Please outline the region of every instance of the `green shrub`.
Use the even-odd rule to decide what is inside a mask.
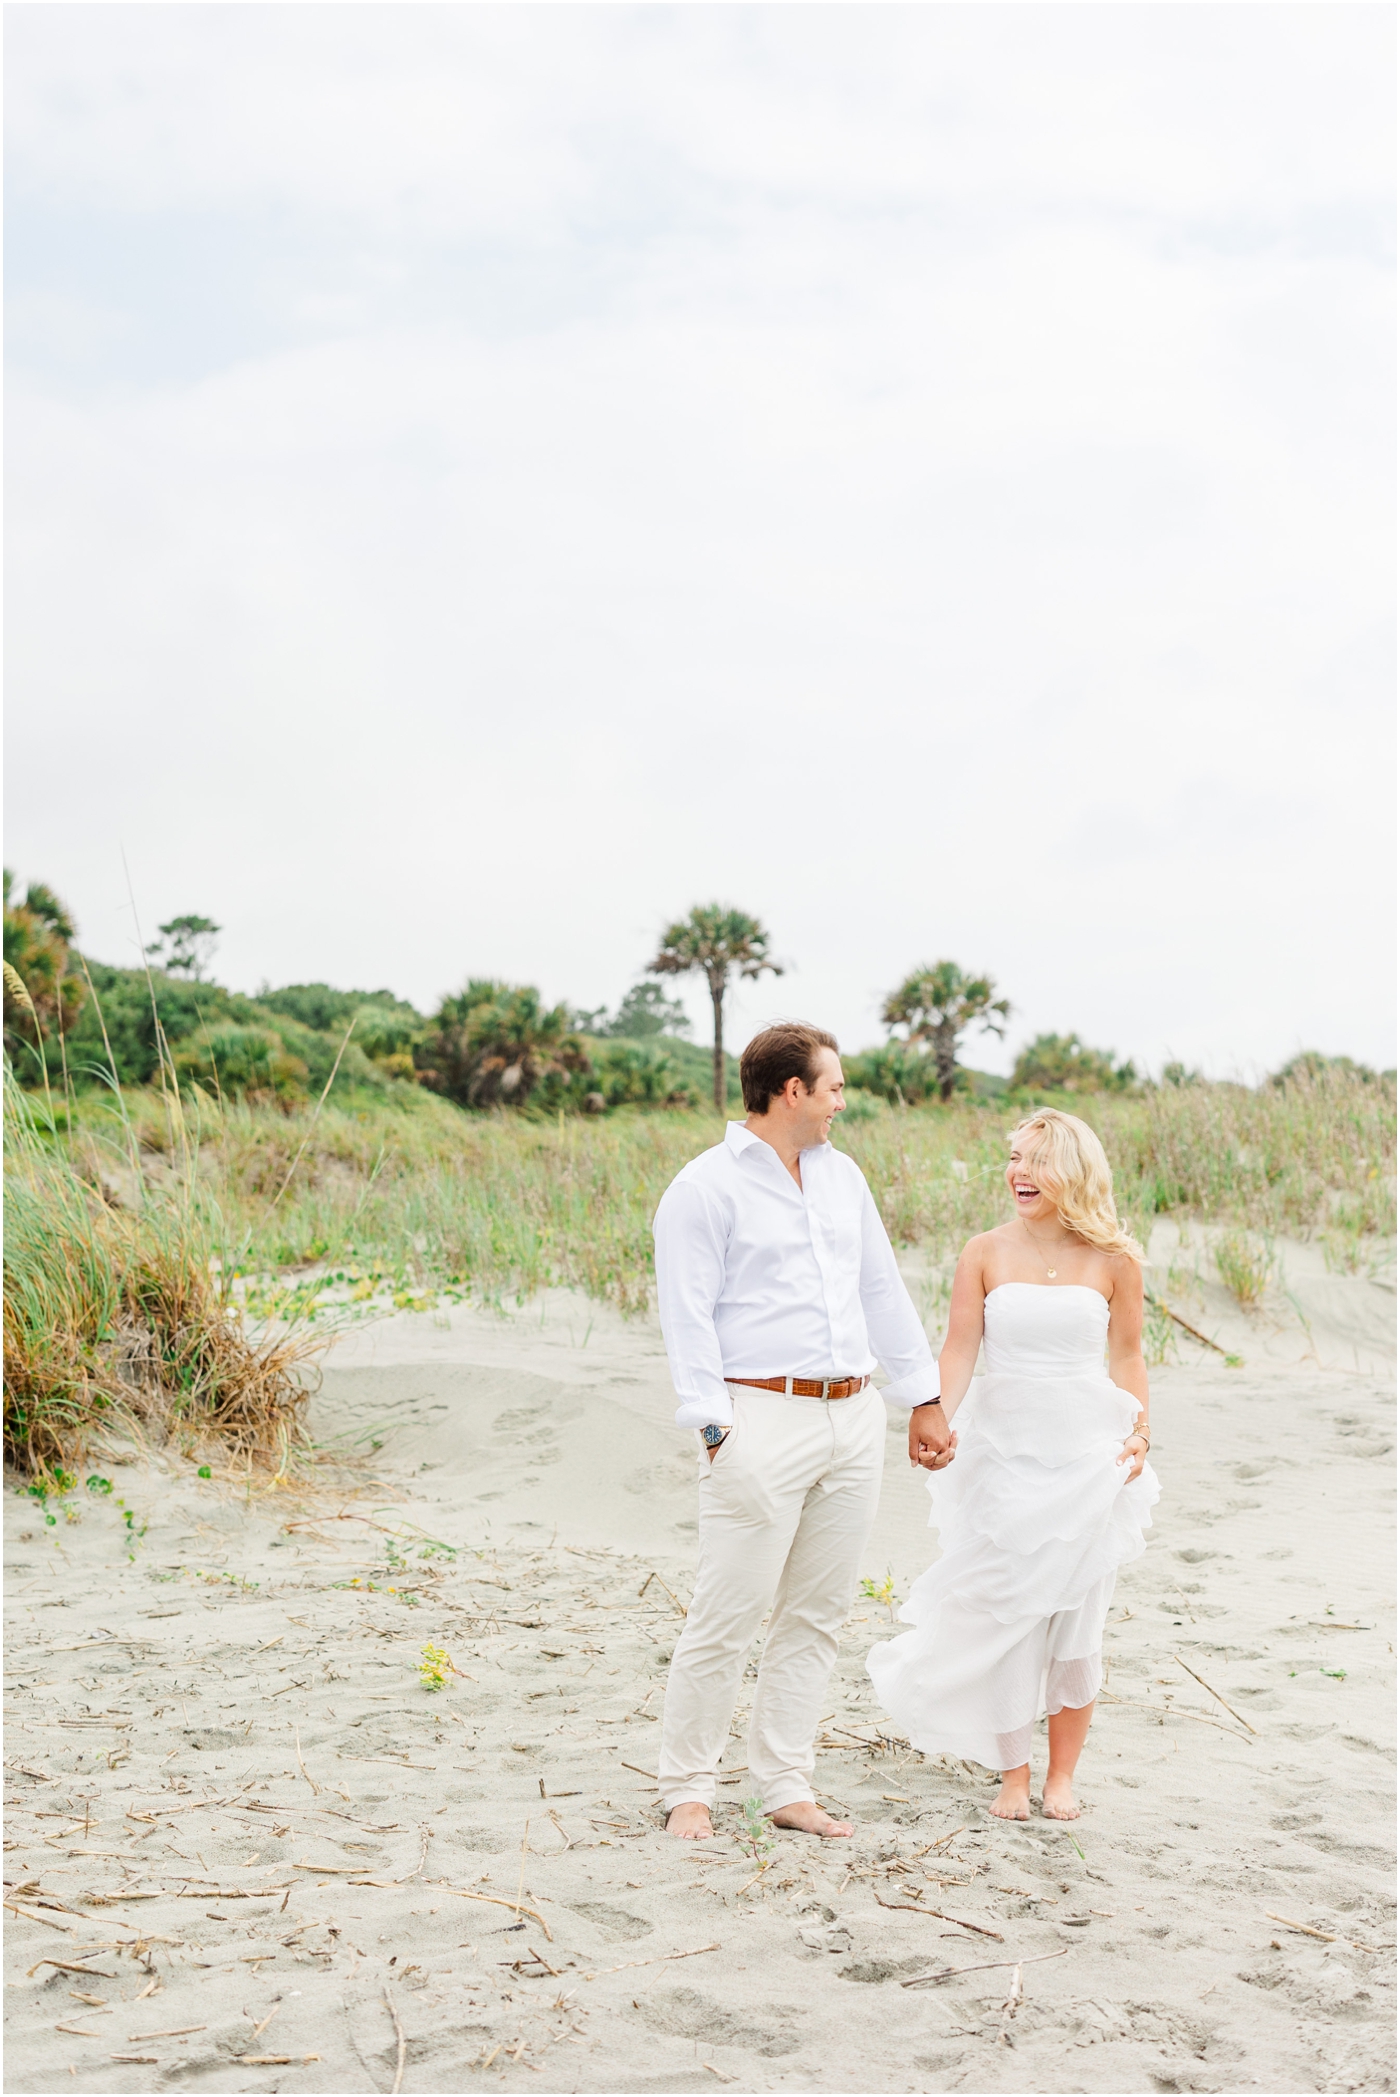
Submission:
[[[386,989],[374,991],[341,991],[322,983],[288,985],[274,989],[263,987],[257,994],[256,1003],[267,1012],[285,1017],[315,1031],[342,1036],[353,1018],[356,1022],[355,1038],[365,1045],[365,1034],[377,1023],[386,1029],[395,1030],[394,1046],[400,1046],[426,1024],[415,1008]]]
[[[86,1004],[69,1040],[69,1064],[77,1077],[86,1078],[108,1071],[108,1042],[121,1084],[146,1085],[157,1075],[161,1060],[157,1024],[168,1042],[179,1042],[206,1024],[234,1020],[231,998],[218,987],[169,977],[157,970],[122,969],[91,961],[86,962],[95,994]]]
[[[892,1103],[915,1106],[938,1096],[939,1082],[935,1059],[928,1051],[899,1039],[892,1039],[881,1046],[842,1057],[842,1066],[848,1084]]]
[[[694,1108],[699,1105],[699,1090],[684,1078],[669,1047],[655,1038],[645,1041],[613,1039],[595,1040],[587,1044],[590,1072],[575,1082],[600,1098],[607,1108],[635,1105]]]
[[[94,991],[70,1037],[68,1064],[78,1084],[109,1081],[113,1064],[120,1084],[148,1084],[157,1080],[162,1061],[161,1036],[182,1082],[192,1081],[213,1094],[239,1098],[249,1094],[286,1101],[321,1092],[339,1061],[334,1090],[342,1096],[358,1088],[382,1089],[392,1075],[411,1075],[411,1059],[394,1070],[385,1068],[396,1050],[403,1052],[418,1022],[412,1008],[352,1007],[336,1031],[319,1031],[242,994],[152,971],[120,969],[89,963]],[[361,1010],[367,1021],[343,1048],[346,1025]]]
[[[76,970],[70,949],[75,930],[70,913],[46,884],[31,882],[22,900],[15,893],[11,870],[4,869],[3,947],[5,964],[16,972],[24,988],[22,997],[6,982],[4,1001],[5,1048],[37,1083],[45,1065],[40,1045],[69,1034],[79,1019],[86,988]]]
[[[182,1082],[193,1080],[221,1097],[292,1102],[307,1097],[308,1064],[286,1050],[282,1037],[272,1029],[228,1024],[201,1029],[197,1035],[176,1046],[172,1054],[175,1071]]]
[[[1137,1082],[1137,1073],[1131,1060],[1115,1065],[1113,1053],[1084,1046],[1077,1034],[1059,1035],[1048,1033],[1039,1035],[1019,1051],[1010,1082],[1012,1089],[1040,1092],[1084,1093],[1126,1091]]]

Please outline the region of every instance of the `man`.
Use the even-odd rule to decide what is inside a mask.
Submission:
[[[885,1405],[869,1379],[877,1358],[891,1377],[882,1400],[914,1407],[915,1435],[939,1469],[951,1454],[933,1357],[862,1173],[827,1141],[832,1121],[844,1109],[843,1076],[834,1036],[810,1025],[787,1022],[757,1035],[740,1059],[746,1120],[681,1171],[660,1202],[654,1225],[660,1314],[682,1427],[700,1430],[700,1559],[693,1601],[670,1665],[658,1769],[669,1832],[686,1840],[710,1836],[715,1780],[751,1645],[771,1604],[772,1614],[753,1700],[748,1747],[748,1775],[773,1823],[822,1836],[851,1836],[852,1825],[832,1819],[813,1798],[814,1735],[863,1550],[876,1514],[884,1455]]]

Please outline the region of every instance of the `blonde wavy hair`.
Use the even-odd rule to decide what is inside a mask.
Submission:
[[[1064,1227],[1090,1245],[1110,1255],[1123,1255],[1140,1263],[1146,1258],[1142,1246],[1121,1227],[1114,1202],[1111,1167],[1099,1138],[1083,1120],[1049,1106],[1032,1113],[1011,1132],[1011,1142],[1024,1137],[1023,1159],[1044,1194],[1054,1202]]]

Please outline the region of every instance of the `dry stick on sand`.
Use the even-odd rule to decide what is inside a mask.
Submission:
[[[397,2042],[397,2057],[395,2074],[392,2086],[391,2097],[395,2097],[401,2088],[405,2062],[406,2044],[401,2022],[386,1985],[383,1989],[383,1998],[392,2020]]]
[[[1000,1942],[1005,1942],[1003,1935],[990,1928],[952,1916],[942,1911],[909,1905],[905,1912],[917,1912],[950,1922],[957,1926]],[[887,1907],[905,1905],[881,1901],[880,1904]],[[879,1900],[878,1891],[875,1897]]]
[[[1201,1332],[1163,1300],[1150,1291],[1144,1290],[1146,1300],[1183,1328],[1189,1335],[1205,1346],[1220,1354],[1229,1362],[1231,1358],[1230,1351]]]
[[[929,1982],[938,1982],[962,1974],[1024,1966],[1028,1964],[1039,1963],[1066,1955],[1074,1947],[1066,1946],[1054,1953],[1038,1955],[1027,1959],[1002,1961],[963,1967],[946,1967],[911,1977],[902,1981],[900,1986],[910,1987]]]
[[[523,1899],[524,1882],[526,1871],[526,1862],[529,1846],[529,1835],[530,1821],[528,1816],[525,1823],[521,1852],[520,1875],[517,1893],[516,1905],[518,1910]]]
[[[419,1876],[426,1861],[430,1831],[425,1828],[421,1830],[421,1852],[418,1864],[412,1872],[390,1883],[396,1885],[402,1885]]]
[[[1278,1915],[1270,1911],[1265,1911],[1266,1917],[1285,1927],[1329,1943],[1338,1941],[1337,1936],[1308,1925],[1303,1924]]]
[[[1183,1709],[1175,1709],[1169,1705],[1156,1706],[1146,1701],[1119,1697],[1101,1689],[1098,1700],[1128,1708],[1145,1709],[1163,1722],[1167,1716],[1184,1717],[1200,1723],[1206,1723],[1226,1732],[1228,1737],[1247,1740],[1248,1736],[1240,1733],[1207,1715]]]
[[[3,1901],[4,1908],[14,1913],[21,1918],[47,1924],[65,1934],[75,1934],[72,1924],[59,1922],[46,1914],[33,1912],[27,1908],[21,1907],[11,1900]]]
[[[998,2042],[1009,2047],[1012,2043],[1009,2026],[1024,1998],[1022,1966],[1019,1962],[1014,1967],[1007,1996],[1002,2006],[1001,2024],[998,2033]]]
[[[303,1776],[310,1786],[316,1796],[320,1794],[322,1788],[310,1775],[305,1764],[300,1746],[299,1735],[299,1728],[294,1726],[294,1732],[297,1760]]]
[[[552,1808],[547,1816],[560,1835],[564,1845],[563,1850],[551,1854],[558,1855],[566,1854],[573,1846],[572,1838],[568,1836],[557,1813]],[[543,1853],[534,1852],[538,1855]]]
[[[1173,1656],[1189,1675],[1203,1687],[1250,1733],[1258,1737],[1257,1729],[1241,1714],[1234,1710],[1221,1695],[1177,1654]]]
[[[654,1572],[650,1572],[638,1592],[638,1600],[644,1595],[647,1587],[654,1581],[666,1592],[682,1617],[686,1617],[688,1612],[686,1607],[663,1580]]]
[[[693,1950],[677,1952],[646,1960],[634,1961],[581,1976],[586,1980],[593,1980],[617,1972],[647,1966],[654,1963],[663,1963],[700,1955],[721,1949],[721,1944],[717,1942]]]
[[[521,1914],[529,1915],[539,1922],[548,1942],[554,1941],[548,1923],[538,1910],[518,1900],[512,1900],[497,1896],[486,1896],[469,1890],[450,1888],[440,1889],[451,1895],[504,1906]]]
[[[61,1971],[113,1980],[120,1977],[92,1968],[86,1964],[79,1964],[55,1958],[43,1958],[27,1971],[26,1978],[32,1978],[43,1966],[51,1966]]]

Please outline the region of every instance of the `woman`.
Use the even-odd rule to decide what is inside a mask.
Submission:
[[[975,1760],[1003,1774],[993,1813],[1015,1821],[1029,1819],[1031,1729],[1048,1712],[1049,1760],[1041,1810],[1053,1820],[1078,1817],[1071,1783],[1100,1685],[1102,1634],[1118,1567],[1140,1555],[1159,1487],[1149,1465],[1148,1385],[1142,1350],[1142,1250],[1117,1222],[1107,1158],[1095,1133],[1077,1117],[1046,1107],[1013,1131],[1007,1176],[1015,1219],[970,1240],[958,1261],[940,1366],[943,1407],[959,1426],[942,1458],[910,1427],[910,1460],[925,1469],[943,1555],[915,1583],[901,1616],[916,1628],[872,1650],[867,1664],[880,1700],[917,1749]],[[972,1383],[978,1351],[985,1342],[987,1374]]]

